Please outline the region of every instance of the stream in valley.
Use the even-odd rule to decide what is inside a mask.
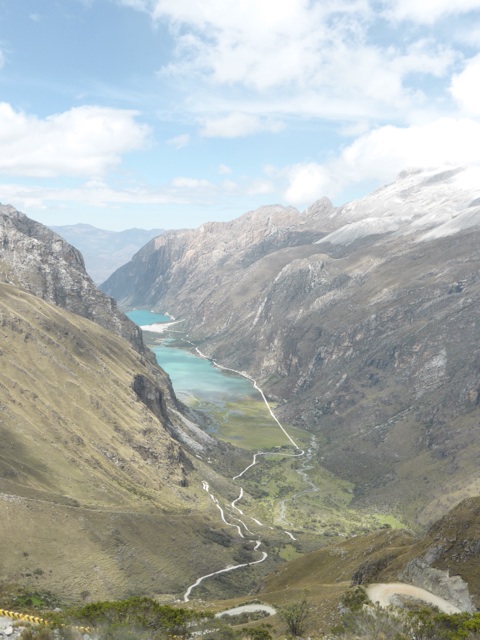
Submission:
[[[296,443],[277,418],[261,388],[257,384],[255,380],[244,374],[216,363],[207,357],[184,335],[183,339],[193,351],[172,346],[172,338],[165,338],[158,344],[150,344],[159,364],[170,376],[177,396],[186,403],[206,411],[210,416],[219,420],[218,435],[232,442],[237,440],[241,447],[254,449],[253,462],[232,479],[240,482],[243,475],[258,463],[262,456],[278,456],[290,458],[304,457],[305,453]],[[252,534],[244,520],[232,516],[240,525],[227,521],[225,512],[215,495],[211,493],[208,483],[204,481],[203,487],[219,510],[222,520],[225,524],[236,528],[241,539],[246,533],[255,545],[253,551],[258,551],[263,542]],[[145,311],[136,310],[127,314],[130,318],[148,332],[148,326],[171,323],[172,318]],[[250,562],[229,566],[201,577],[185,591],[184,602],[188,601],[192,592],[203,580],[224,573],[263,562],[268,558],[267,552],[259,550],[260,558]],[[297,471],[308,488],[295,495],[318,490],[307,476],[308,465]],[[239,485],[239,496],[227,506],[244,517],[243,511],[236,505],[244,496],[244,489]],[[291,453],[271,451],[275,446],[291,446]],[[281,516],[284,521],[287,499],[281,504]],[[266,525],[250,515],[251,520],[260,528]],[[284,531],[285,536],[294,541],[295,537],[290,531]]]

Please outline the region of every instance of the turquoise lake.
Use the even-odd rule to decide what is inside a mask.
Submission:
[[[171,322],[172,320],[167,316],[146,310],[136,310],[136,309],[126,313],[127,317],[128,317],[136,324],[140,326],[145,326],[150,324]]]
[[[222,405],[226,402],[239,402],[245,399],[254,397],[258,399],[258,394],[249,381],[237,374],[228,374],[215,367],[210,361],[197,356],[187,349],[168,346],[169,340],[165,339],[160,345],[148,345],[154,353],[160,366],[169,374],[178,397],[185,402],[190,403],[195,400],[204,403],[204,402]],[[168,317],[142,310],[134,310],[125,314],[140,327],[155,323],[172,321]]]

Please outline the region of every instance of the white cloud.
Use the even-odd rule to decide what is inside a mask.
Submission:
[[[469,60],[468,60],[463,70],[460,74],[453,76],[450,90],[452,95],[464,111],[473,115],[480,115],[480,54]]]
[[[177,148],[178,149],[180,149],[188,145],[190,141],[190,137],[189,134],[182,134],[175,137],[168,140],[167,139],[167,144],[171,145]]]
[[[286,174],[288,186],[285,192],[285,198],[288,203],[301,204],[311,203],[324,195],[328,190],[330,186],[330,180],[327,167],[321,165],[313,162],[297,164],[291,167],[286,170]]]
[[[434,40],[425,38],[414,42],[408,47],[404,53],[398,52],[397,56],[392,56],[392,62],[401,77],[403,77],[410,73],[430,74],[434,77],[441,77],[445,75],[454,62],[456,56],[453,50],[445,46],[438,45]]]
[[[150,130],[147,126],[136,122],[137,112],[96,106],[85,106],[71,109],[65,112],[49,116],[43,119],[14,110],[8,103],[0,103],[0,172],[15,175],[49,177],[65,175],[74,176],[101,176],[110,168],[120,163],[122,154],[145,147]]]
[[[230,167],[224,164],[220,164],[218,168],[218,170],[219,174],[223,175],[227,175],[232,173],[232,171]]]
[[[396,0],[392,3],[387,0],[385,4],[387,5],[387,13],[395,19],[400,20],[409,20],[423,24],[432,24],[442,18],[452,15],[466,13],[480,9],[480,0]]]
[[[225,198],[255,196],[271,193],[274,189],[273,182],[260,178],[244,178],[239,182],[222,178],[217,184],[208,180],[182,176],[178,176],[159,188],[149,188],[142,186],[126,188],[114,188],[102,179],[92,179],[74,187],[46,186],[5,183],[1,184],[1,202],[11,204],[28,215],[33,215],[33,210],[45,210],[62,207],[69,208],[99,208],[115,210],[130,206],[141,207],[152,205],[185,205],[189,207],[207,207],[209,211],[220,204],[224,206]]]
[[[34,209],[44,209],[53,205],[70,205],[101,208],[113,208],[129,205],[141,206],[146,205],[193,204],[203,201],[208,201],[215,192],[216,187],[207,181],[184,178],[177,178],[170,183],[159,189],[149,189],[142,187],[123,189],[116,189],[101,181],[95,180],[88,181],[84,184],[73,188],[29,186],[14,184],[1,184],[2,203],[10,203],[24,212]]]
[[[385,41],[378,35],[384,27],[379,21],[379,12],[372,0],[334,0],[327,2],[304,0],[203,0],[122,0],[124,4],[149,12],[154,21],[167,25],[174,39],[176,48],[170,61],[164,64],[160,73],[174,79],[178,87],[179,79],[184,78],[188,93],[194,85],[197,99],[189,101],[187,108],[204,124],[202,135],[232,137],[259,131],[255,118],[267,115],[279,119],[289,114],[320,118],[380,121],[408,121],[407,112],[416,110],[424,94],[412,84],[412,75],[420,74],[437,78],[445,77],[456,58],[455,52],[447,45],[441,45],[420,33],[408,38],[390,38]],[[399,12],[406,7],[398,0],[394,7]],[[236,122],[224,113],[235,112]],[[202,99],[198,99],[199,90],[203,92]]]
[[[366,177],[387,177],[407,166],[418,166],[423,167],[447,164],[467,164],[480,162],[480,122],[469,119],[442,118],[432,123],[402,128],[391,126],[382,127],[362,136],[344,150],[340,157],[342,166],[348,169],[348,176],[355,180]]]
[[[445,165],[480,165],[480,122],[468,118],[458,119],[443,118],[429,124],[406,127],[383,126],[361,136],[350,145],[345,148],[340,155],[324,164],[314,163],[299,164],[285,169],[284,174],[286,178],[285,197],[288,202],[298,205],[306,205],[323,196],[336,197],[353,184],[391,182],[401,170],[407,167],[435,167]]]
[[[285,125],[279,121],[266,118],[263,119],[256,116],[242,113],[233,113],[229,115],[221,118],[209,120],[204,122],[200,133],[201,137],[216,137],[229,138],[242,137],[264,131],[275,133],[281,131]]]

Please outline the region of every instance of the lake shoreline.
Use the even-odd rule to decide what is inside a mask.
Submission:
[[[172,326],[183,322],[183,320],[179,320],[177,321],[169,322],[157,323],[146,325],[141,325],[140,328],[144,331],[148,332],[161,334],[168,330]]]

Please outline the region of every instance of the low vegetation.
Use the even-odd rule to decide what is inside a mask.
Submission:
[[[340,624],[332,629],[331,638],[349,640],[359,639],[378,640],[472,640],[480,638],[480,614],[469,614],[465,613],[448,615],[426,608],[414,611],[393,608],[383,609],[376,605],[369,605],[344,613]]]
[[[178,640],[200,636],[209,640],[267,640],[271,640],[270,626],[263,623],[253,628],[233,627],[256,620],[256,615],[247,615],[241,619],[226,617],[221,619],[215,618],[212,612],[160,604],[153,600],[145,597],[132,597],[127,600],[94,602],[80,607],[72,607],[59,611],[42,612],[45,624],[37,625],[21,622],[17,623],[27,625],[21,632],[20,640],[80,640],[87,635],[98,640]]]
[[[306,594],[300,601],[292,603],[282,608],[279,612],[279,614],[285,624],[287,631],[291,636],[296,637],[302,636],[306,631],[311,608],[311,605]]]

